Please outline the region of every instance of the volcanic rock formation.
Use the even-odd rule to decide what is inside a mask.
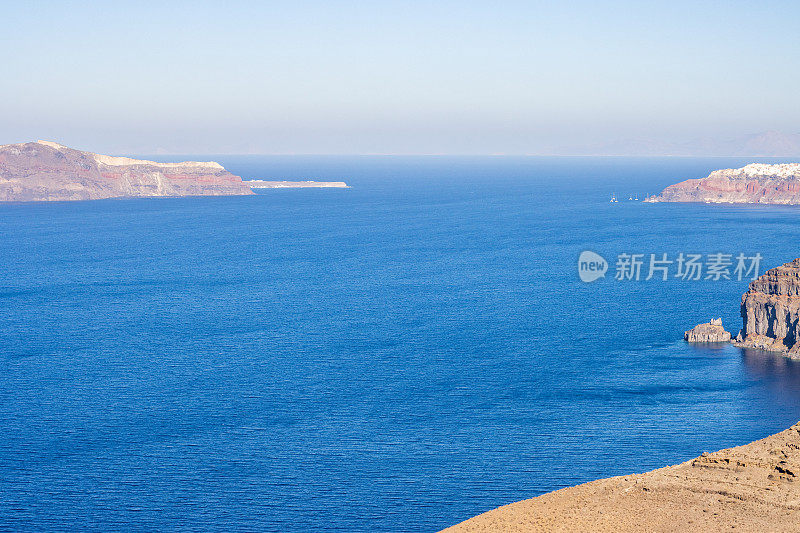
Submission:
[[[749,284],[749,289],[742,297],[741,312],[743,320],[743,326],[736,340],[736,346],[788,353],[787,355],[797,357],[800,352],[800,326],[799,322],[800,314],[800,257],[781,266],[771,269]]]
[[[800,204],[800,164],[750,164],[742,168],[718,170],[701,179],[690,179],[667,187],[657,196],[647,198],[645,202],[685,202],[730,203],[793,204]]]
[[[692,329],[685,332],[685,340],[692,343],[705,343],[728,342],[731,340],[731,334],[722,327],[722,318],[716,318],[707,323],[699,324]]]
[[[199,196],[214,195],[244,195],[253,194],[249,186],[243,183],[241,178],[232,174],[216,162],[159,163],[151,161],[101,155],[72,149],[53,142],[39,141],[35,142],[0,146],[0,201],[38,201],[83,200],[123,197]]]

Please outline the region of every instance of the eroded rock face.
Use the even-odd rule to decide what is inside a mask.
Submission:
[[[211,162],[159,163],[150,161],[108,156],[75,150],[52,142],[40,141],[28,143],[5,145],[0,146],[0,201],[44,201],[83,200],[124,197],[235,195],[253,194],[249,186],[243,183],[241,178],[230,173],[217,163]]]
[[[685,332],[685,340],[692,343],[706,343],[729,342],[732,335],[723,328],[721,318],[713,319],[707,323],[700,324]]]
[[[646,199],[647,202],[685,202],[732,203],[795,204],[800,204],[800,164],[751,164],[738,169],[727,169],[714,171],[707,177],[700,179],[691,179],[669,186],[658,196]]]
[[[791,356],[797,357],[800,353],[800,326],[799,322],[800,314],[800,257],[779,267],[771,269],[749,284],[749,289],[742,297],[741,312],[743,320],[743,326],[736,340],[737,346],[753,348],[786,353]]]

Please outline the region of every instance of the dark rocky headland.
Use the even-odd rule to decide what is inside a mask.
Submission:
[[[737,347],[750,348],[782,353],[792,358],[800,358],[800,269],[800,257],[790,262],[769,270],[750,283],[748,291],[742,296],[740,312],[742,317],[742,328],[734,339],[722,326],[721,319],[715,319],[708,323],[700,324],[685,332],[684,339],[689,342],[696,343],[725,342],[732,341]]]
[[[741,311],[743,326],[735,342],[737,346],[784,353],[789,356],[795,358],[800,354],[800,296],[800,257],[781,266],[771,269],[750,283],[748,291],[742,296]]]

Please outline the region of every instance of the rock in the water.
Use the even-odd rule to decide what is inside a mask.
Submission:
[[[732,335],[723,328],[721,318],[716,318],[707,323],[699,324],[692,329],[685,332],[685,340],[694,343],[708,343],[729,342]]]
[[[800,294],[800,257],[779,267],[771,269],[750,283],[749,289],[742,297],[741,312],[743,320],[743,326],[736,340],[736,346],[780,352],[796,357],[800,354]]]
[[[248,195],[253,193],[247,184],[215,162],[160,163],[121,157],[112,157],[73,149],[48,141],[25,143],[0,146],[0,201],[49,201],[82,200],[124,197],[235,195]]]
[[[738,169],[725,169],[715,171],[705,178],[688,180],[668,186],[659,196],[647,198],[646,202],[685,202],[730,203],[793,204],[800,204],[800,164],[766,164],[754,163]]]

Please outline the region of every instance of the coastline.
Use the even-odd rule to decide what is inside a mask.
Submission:
[[[338,181],[336,182],[310,181],[276,181],[254,180],[243,180],[243,183],[247,185],[252,189],[261,188],[350,188],[345,182]]]
[[[788,429],[748,444],[701,455],[689,461],[644,473],[602,479],[552,492],[491,510],[443,530],[448,533],[471,532],[555,532],[584,531],[607,532],[682,531],[797,531],[800,520],[800,421]]]

